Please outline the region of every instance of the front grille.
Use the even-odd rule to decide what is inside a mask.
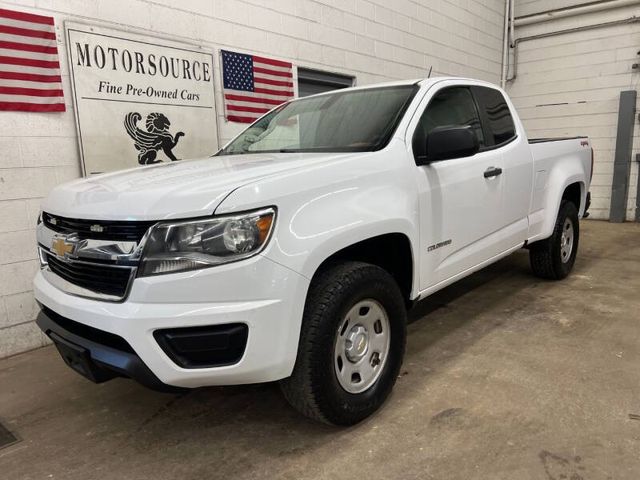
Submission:
[[[43,212],[42,219],[45,225],[52,230],[62,233],[76,233],[82,239],[90,238],[100,240],[129,241],[134,241],[139,242],[149,228],[157,222],[153,221],[118,221],[98,220],[72,219]]]
[[[130,278],[132,272],[132,268],[126,267],[117,267],[112,265],[91,263],[69,260],[62,260],[55,256],[49,253],[44,253],[44,257],[51,271],[65,280],[73,284],[97,293],[123,298],[126,294]]]

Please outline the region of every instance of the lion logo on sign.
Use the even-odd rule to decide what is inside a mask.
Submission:
[[[168,130],[170,126],[170,121],[164,114],[155,112],[147,115],[145,123],[146,131],[138,127],[137,124],[143,117],[137,112],[131,112],[126,114],[124,122],[125,129],[129,135],[134,141],[134,145],[138,152],[138,162],[143,165],[159,163],[163,160],[157,160],[157,152],[161,149],[168,158],[172,161],[180,160],[173,154],[172,149],[177,145],[179,138],[185,135],[182,131],[178,131],[173,137]]]

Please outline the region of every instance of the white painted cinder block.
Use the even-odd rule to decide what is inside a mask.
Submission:
[[[6,312],[6,318],[4,326],[2,322],[1,312],[0,314],[0,326],[7,327],[21,324],[33,321],[38,312],[39,308],[31,292],[23,292],[20,293],[8,295],[4,297],[4,309]]]
[[[519,112],[530,137],[587,135],[591,138],[595,155],[591,215],[597,219],[609,219],[612,177],[620,91],[637,89],[640,81],[640,72],[631,68],[638,60],[637,53],[640,40],[640,23],[592,29],[534,40],[521,42],[518,53],[517,78],[508,84],[508,91]],[[516,38],[625,19],[640,15],[640,4],[570,17],[516,28]],[[516,17],[591,2],[570,0],[516,0]],[[637,164],[632,162],[627,209],[627,220],[634,219],[637,186]],[[640,148],[640,127],[635,126],[634,153]]]
[[[31,321],[36,314],[31,295],[31,280],[36,270],[34,228],[41,199],[54,185],[80,176],[80,167],[63,30],[63,21],[91,22],[145,34],[194,43],[213,50],[224,48],[287,60],[299,66],[352,75],[360,85],[388,80],[426,76],[431,66],[434,74],[459,74],[499,82],[502,48],[503,0],[472,2],[465,0],[399,0],[392,2],[385,0],[194,0],[179,2],[172,0],[18,0],[0,2],[6,8],[51,15],[56,22],[67,112],[61,113],[1,112],[0,121],[0,242],[11,247],[12,254],[0,254],[0,357],[42,345],[43,339]],[[225,143],[242,129],[242,125],[224,122],[221,94],[216,93],[220,141]],[[218,90],[220,85],[219,62],[215,62],[214,80]]]

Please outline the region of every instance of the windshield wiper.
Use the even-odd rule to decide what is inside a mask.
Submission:
[[[367,144],[367,145],[339,147],[330,146],[297,148],[290,148],[270,149],[264,150],[242,151],[237,152],[222,150],[217,154],[218,156],[225,155],[236,155],[259,154],[282,153],[342,153],[367,151],[371,150],[374,145],[372,144]]]

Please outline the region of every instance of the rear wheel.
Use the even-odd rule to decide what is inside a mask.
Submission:
[[[391,391],[398,375],[404,353],[406,334],[406,312],[403,297],[394,279],[384,270],[377,266],[359,262],[345,262],[326,269],[313,280],[306,303],[297,360],[291,377],[281,381],[281,388],[288,401],[303,414],[314,419],[337,425],[352,425],[372,414],[381,406]]]
[[[557,280],[565,278],[573,268],[578,248],[579,238],[579,227],[578,210],[575,204],[567,200],[562,200],[552,236],[547,239],[531,244],[530,249],[530,264],[535,275],[542,278]]]

